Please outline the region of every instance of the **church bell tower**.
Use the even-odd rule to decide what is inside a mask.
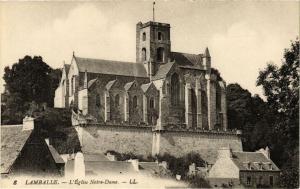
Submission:
[[[170,53],[171,49],[170,34],[170,26],[169,24],[150,21],[144,24],[141,22],[137,23],[136,28],[136,62],[144,64],[147,71],[149,77],[155,75],[158,68],[160,64],[167,63]]]

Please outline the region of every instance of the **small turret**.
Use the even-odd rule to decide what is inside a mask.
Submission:
[[[204,56],[203,64],[205,69],[208,71],[210,71],[211,65],[211,57],[209,51],[210,50],[206,47],[205,51]]]

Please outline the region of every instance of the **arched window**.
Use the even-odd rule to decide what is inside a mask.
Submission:
[[[160,62],[164,62],[164,48],[163,47],[159,47],[157,50],[157,61]]]
[[[119,95],[118,93],[115,97],[115,107],[118,107],[119,105]]]
[[[174,105],[178,105],[180,100],[180,88],[179,77],[177,73],[174,73],[171,78],[171,104]]]
[[[143,32],[142,37],[143,41],[147,40],[146,39],[146,34],[147,33]]]
[[[142,48],[142,61],[146,61],[147,59],[146,48]]]
[[[158,40],[163,40],[164,38],[163,34],[160,32],[158,32]]]
[[[137,96],[134,96],[133,99],[133,108],[136,109],[137,107]]]
[[[152,110],[154,107],[154,99],[155,98],[151,97],[149,102],[149,106]]]
[[[194,89],[191,89],[191,101],[192,117],[192,126],[195,127],[197,126],[197,99],[196,94]]]
[[[100,107],[101,103],[100,96],[98,93],[96,96],[96,106],[99,107]]]

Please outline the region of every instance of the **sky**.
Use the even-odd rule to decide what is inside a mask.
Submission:
[[[155,21],[171,24],[171,51],[200,54],[208,47],[212,58],[212,67],[218,69],[226,83],[239,83],[242,87],[247,89],[253,94],[258,94],[263,97],[263,90],[255,85],[259,73],[270,61],[280,66],[283,55],[284,49],[289,47],[292,40],[299,36],[299,2],[295,1],[187,1],[179,0],[165,1],[156,0],[155,11]],[[76,56],[83,57],[135,62],[135,31],[136,25],[139,21],[146,22],[152,20],[152,1],[143,0],[139,1],[135,0],[93,1],[85,2],[74,1],[64,2],[60,1],[20,2],[0,2],[0,75],[3,76],[5,66],[10,66],[26,55],[35,56],[42,56],[45,62],[54,68],[61,68],[64,61],[69,64],[74,50]],[[1,83],[5,82],[1,78]]]

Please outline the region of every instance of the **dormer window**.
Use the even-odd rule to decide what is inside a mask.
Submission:
[[[146,41],[146,34],[147,33],[143,32],[142,37],[143,41]]]
[[[272,170],[273,168],[271,163],[269,163],[269,170]]]
[[[263,168],[262,163],[260,163],[258,164],[259,170],[262,170],[262,166]]]

